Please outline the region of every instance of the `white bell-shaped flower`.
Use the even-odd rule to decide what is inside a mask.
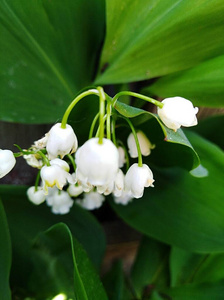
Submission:
[[[16,163],[16,160],[14,156],[12,151],[10,150],[4,150],[0,149],[0,178],[4,177],[6,175],[12,170]]]
[[[119,204],[126,205],[133,200],[133,196],[131,192],[130,191],[128,192],[124,190],[124,192],[123,190],[120,196],[115,196],[114,194],[114,199],[115,203]]]
[[[117,149],[115,145],[108,139],[103,138],[103,143],[101,144],[98,143],[99,139],[97,138],[92,138],[83,144],[84,145],[78,149],[75,156],[75,160],[77,167],[76,175],[77,177],[77,181],[79,181],[83,184],[90,184],[96,186],[103,186],[113,182],[117,173],[119,164],[119,154]]]
[[[167,127],[174,130],[175,131],[182,126],[188,127],[192,126],[197,125],[197,120],[196,115],[198,111],[198,108],[193,106],[192,102],[184,98],[180,97],[170,97],[172,98],[167,98],[162,101],[163,105],[164,104],[162,108],[158,108],[158,114],[160,118]]]
[[[105,196],[111,194],[114,188],[114,183],[112,180],[110,183],[103,186],[97,186],[97,192],[100,194],[104,194]]]
[[[47,149],[49,159],[53,159],[59,156],[62,158],[67,154],[75,152],[78,146],[78,143],[77,138],[71,126],[67,124],[66,123],[66,128],[61,128],[61,123],[58,123],[53,126],[49,132],[49,133],[46,145],[46,151]]]
[[[51,209],[54,214],[67,214],[70,210],[70,209],[73,205],[73,201],[67,192],[62,190],[63,191],[61,191],[54,189],[50,195],[46,197],[46,201],[48,206],[51,206]]]
[[[151,151],[151,149],[155,149],[155,145],[152,145],[148,138],[146,136],[142,131],[138,131],[137,133],[137,137],[139,142],[140,149],[143,156],[147,156],[150,155]],[[127,142],[129,150],[130,155],[132,158],[136,158],[138,157],[138,153],[136,144],[135,139],[133,133],[129,133],[131,134],[128,136]]]
[[[98,208],[102,206],[102,204],[105,199],[105,197],[97,192],[93,191],[92,191],[88,193],[85,193],[83,199],[79,199],[78,198],[77,203],[84,208],[89,210],[93,210]]]
[[[33,204],[38,205],[44,202],[46,198],[46,195],[45,195],[42,187],[38,186],[36,191],[36,189],[35,186],[30,186],[32,187],[28,188],[27,193],[28,198]]]
[[[122,168],[124,165],[126,161],[124,148],[120,146],[118,147],[119,157],[119,168]]]
[[[153,185],[154,180],[153,178],[153,174],[149,167],[145,164],[142,165],[142,167],[139,167],[137,163],[135,163],[130,167],[125,176],[125,191],[127,192],[131,192],[134,198],[141,198],[143,195],[144,191],[144,187],[154,186]]]
[[[50,161],[51,166],[44,166],[41,170],[40,174],[43,182],[43,188],[45,192],[45,194],[48,194],[48,187],[52,187],[56,185],[58,189],[62,189],[67,182],[72,184],[76,183],[75,182],[71,174],[70,174],[65,170],[69,170],[69,167],[67,163],[59,159]]]

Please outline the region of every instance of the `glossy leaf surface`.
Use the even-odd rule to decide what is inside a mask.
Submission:
[[[153,169],[155,181],[155,187],[146,189],[142,199],[137,199],[126,206],[116,205],[111,202],[112,206],[119,216],[125,220],[130,225],[147,235],[162,241],[190,251],[207,252],[215,252],[224,250],[223,232],[224,228],[223,176],[224,162],[224,153],[215,145],[192,133],[188,132],[188,137],[199,154],[202,164],[209,171],[209,176],[202,178],[197,178],[192,176],[183,170],[173,168],[160,170]]]
[[[45,232],[39,234],[34,243],[33,248],[35,255],[34,265],[35,265],[32,275],[31,283],[33,291],[37,294],[39,299],[47,298],[56,294],[63,293],[69,297],[86,300],[91,299],[99,299],[106,300],[107,298],[101,282],[85,251],[80,244],[72,235],[68,227],[64,223],[60,223],[53,226]],[[44,278],[41,274],[46,271]],[[41,290],[38,288],[41,286]]]
[[[61,117],[64,110],[80,89],[90,84],[94,75],[98,54],[103,37],[104,29],[104,1],[87,0],[69,1],[25,1],[2,0],[0,4],[0,31],[1,39],[0,54],[1,58],[0,63],[1,85],[0,93],[1,97],[1,107],[0,116],[1,120],[28,123],[47,123],[54,122]]]
[[[136,81],[152,78],[172,73],[176,71],[184,70],[196,65],[210,58],[223,54],[224,44],[223,30],[224,4],[222,0],[209,1],[199,0],[192,0],[184,1],[176,0],[172,1],[166,0],[144,0],[140,1],[136,0],[116,0],[112,1],[108,0],[106,4],[107,27],[106,38],[101,59],[101,74],[98,74],[97,83],[104,84],[118,83]]]
[[[49,207],[47,207],[45,203],[39,206],[35,206],[29,202],[26,196],[26,191],[27,187],[11,186],[1,186],[0,191],[1,196],[4,202],[6,212],[8,219],[9,227],[12,240],[13,254],[12,279],[17,284],[26,285],[27,279],[29,276],[31,268],[32,269],[29,257],[31,243],[38,232],[46,230],[51,226],[59,222],[64,222],[71,228],[71,232],[84,247],[96,268],[99,268],[104,254],[105,246],[105,238],[103,230],[96,220],[90,213],[75,205],[72,208],[69,214],[65,215],[56,215],[52,214]],[[18,269],[24,268],[26,266],[21,276],[18,276]]]
[[[191,69],[187,70],[183,72],[178,72],[171,75],[165,76],[157,81],[152,85],[144,90],[145,93],[156,95],[163,98],[178,96],[181,96],[192,101],[194,105],[210,107],[224,107],[224,101],[223,97],[224,91],[224,57],[223,55],[204,62]]]

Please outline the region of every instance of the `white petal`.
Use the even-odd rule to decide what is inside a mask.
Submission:
[[[6,175],[12,170],[16,163],[16,160],[14,156],[12,151],[10,150],[4,150],[0,149],[0,178],[4,177]]]

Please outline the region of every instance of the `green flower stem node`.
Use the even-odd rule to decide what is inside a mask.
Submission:
[[[38,190],[38,188],[40,177],[40,171],[39,169],[37,176],[36,175],[35,186],[35,192],[39,191]]]

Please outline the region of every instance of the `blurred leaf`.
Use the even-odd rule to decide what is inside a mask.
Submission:
[[[122,266],[122,262],[120,261],[116,261],[118,262],[115,262],[110,271],[104,276],[103,281],[104,286],[107,292],[108,298],[111,300],[128,300],[132,299],[132,296],[125,285],[125,281]]]
[[[154,128],[151,131],[150,140],[151,142],[156,143],[156,149],[151,155],[149,159],[155,163],[160,165],[161,161],[165,166],[171,166],[176,165],[181,166],[189,170],[193,169],[199,166],[200,162],[198,155],[185,135],[181,129],[179,129],[175,132],[164,125],[158,117],[158,116],[145,110],[131,106],[130,106],[119,101],[117,101],[114,108],[123,116],[129,118],[134,118],[133,122],[135,126],[140,126],[147,121],[151,121],[151,123],[156,120],[158,124],[153,123],[150,127],[148,123],[144,125],[145,130],[143,129],[147,136],[150,134],[150,128]],[[157,129],[155,129],[156,126],[159,127],[159,134]],[[182,159],[183,155],[185,156],[185,160]],[[166,148],[166,151],[163,149]]]
[[[146,189],[142,199],[137,199],[126,206],[111,204],[117,214],[131,226],[145,234],[166,243],[191,251],[196,251],[205,253],[210,252],[224,251],[224,242],[223,238],[224,224],[223,180],[224,158],[224,153],[216,146],[188,130],[187,135],[199,155],[203,166],[209,171],[209,176],[202,178],[193,177],[184,170],[176,168],[153,170],[155,181],[155,187]]]
[[[0,258],[0,299],[5,300],[9,300],[11,299],[11,295],[9,283],[9,277],[11,265],[11,244],[9,230],[6,217],[3,206],[1,200],[0,201],[0,242],[1,240]]]
[[[142,240],[135,260],[131,272],[131,278],[134,290],[140,300],[145,288],[150,285],[157,286],[161,287],[168,286],[169,280],[169,274],[167,271],[169,255],[169,248],[165,245],[154,240],[144,236]]]
[[[171,252],[170,262],[171,276],[171,286],[179,286],[184,284],[193,283],[199,283],[216,281],[220,280],[224,278],[224,253],[214,254],[206,254],[202,255],[202,254],[193,253],[177,248],[173,248]]]
[[[224,114],[222,115],[220,115],[212,116],[200,121],[198,125],[199,126],[194,127],[193,130],[206,138],[211,141],[215,143],[221,147],[224,151],[224,145],[223,132],[222,128],[224,128]]]
[[[35,293],[37,299],[46,299],[46,297],[51,297],[57,294],[62,293],[66,294],[69,298],[75,295],[75,299],[103,299],[107,299],[105,292],[97,274],[90,262],[86,253],[79,242],[73,237],[68,227],[65,224],[61,223],[53,226],[45,232],[39,234],[34,244],[34,251],[36,254],[34,262],[36,269],[34,269],[31,283],[33,292]],[[45,272],[45,276],[43,278],[43,272]],[[72,293],[72,289],[74,289],[74,293]]]
[[[9,227],[12,240],[13,253],[12,280],[17,284],[26,285],[27,279],[29,276],[31,268],[32,269],[29,258],[30,248],[32,242],[37,233],[45,230],[51,226],[59,222],[65,222],[70,228],[72,233],[83,246],[87,252],[94,265],[99,269],[104,254],[105,246],[105,236],[102,228],[93,216],[89,212],[74,204],[74,205],[69,214],[65,215],[55,215],[51,213],[50,208],[43,204],[39,206],[35,206],[31,203],[30,203],[25,194],[27,187],[15,186],[0,186],[0,194],[4,202],[6,214],[7,214]],[[23,269],[23,273],[19,277],[17,271]]]
[[[90,84],[93,78],[104,33],[104,0],[54,1],[25,1],[3,0],[0,4],[0,26],[1,44],[0,49],[1,103],[0,120],[27,123],[42,123],[53,122],[62,117],[62,113],[78,91],[82,88]]]
[[[224,288],[224,281],[220,281],[218,282],[212,283],[196,284],[192,284],[184,286],[174,288],[165,291],[166,294],[172,298],[170,299],[181,300],[187,300],[191,299],[200,300],[223,300]]]
[[[186,1],[174,0],[172,2],[168,0],[115,0],[106,2],[107,28],[106,38],[103,49],[100,66],[101,72],[98,76],[96,82],[102,84],[120,83],[143,80],[168,74],[187,69],[213,57],[223,54],[224,44],[224,35],[223,37],[224,25],[223,21],[224,13],[224,4],[222,0],[209,1],[199,0],[190,0]]]
[[[191,69],[166,76],[158,80],[153,84],[144,90],[145,93],[152,94],[165,98],[168,97],[173,97],[178,95],[186,98],[192,101],[194,105],[212,107],[224,107],[224,101],[223,97],[224,91],[224,55],[220,56],[204,62]]]

